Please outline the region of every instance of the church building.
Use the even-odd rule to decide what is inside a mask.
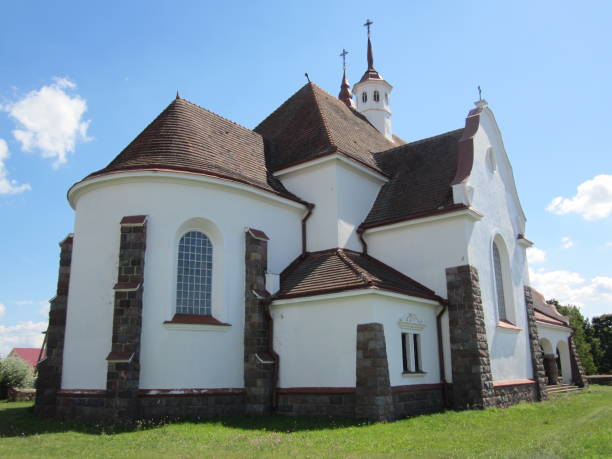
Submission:
[[[68,189],[68,200],[75,212],[74,231],[62,241],[57,296],[52,298],[45,358],[39,365],[35,412],[60,418],[125,422],[143,418],[267,414],[341,416],[384,421],[447,409],[474,409],[547,399],[547,385],[558,384],[560,376],[544,358],[563,348],[561,380],[584,384],[567,321],[529,286],[524,216],[500,130],[486,101],[478,100],[459,129],[426,139],[405,141],[394,132],[391,112],[393,86],[375,69],[368,20],[367,69],[351,90],[345,70],[338,98],[309,81],[251,131],[178,96],[107,166],[92,173]]]

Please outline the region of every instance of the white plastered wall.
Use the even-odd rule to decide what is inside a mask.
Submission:
[[[368,246],[368,253],[426,286],[442,297],[447,298],[446,268],[468,264],[467,244],[474,226],[473,218],[465,216],[458,216],[430,221],[426,220],[408,226],[386,227],[376,228],[367,231],[365,236]],[[448,315],[446,312],[442,317],[443,340],[446,380],[452,382],[452,373],[449,334]]]
[[[563,378],[563,382],[567,384],[571,383],[573,379],[572,375],[571,362],[569,352],[569,338],[572,331],[566,328],[537,322],[538,335],[541,343],[546,339],[551,346],[551,349],[547,349],[547,346],[543,346],[545,351],[555,354],[557,349],[559,349]]]
[[[485,106],[480,116],[480,126],[474,138],[474,159],[472,171],[464,186],[471,196],[469,204],[485,216],[475,225],[468,244],[468,257],[470,264],[478,269],[491,363],[491,368],[494,381],[525,379],[533,377],[524,292],[524,285],[529,285],[528,272],[525,247],[519,244],[517,237],[525,231],[525,219],[516,191],[512,169],[505,150],[499,129],[490,110]],[[502,258],[502,265],[506,264],[508,271],[504,273],[504,289],[508,318],[520,331],[498,326],[499,317],[497,305],[492,246],[494,239],[498,245]]]
[[[312,214],[307,221],[307,251],[316,251],[339,247],[355,250],[362,250],[356,230],[366,217],[372,206],[384,181],[374,173],[363,172],[363,167],[349,164],[353,160],[339,159],[330,156],[322,162],[315,162],[311,165],[278,176],[287,189],[301,198],[315,205]]]
[[[68,308],[62,387],[66,389],[104,389],[106,385],[107,356],[111,344],[114,286],[117,277],[120,219],[127,215],[148,215],[143,308],[140,387],[150,389],[243,387],[244,263],[244,231],[246,226],[262,230],[269,236],[268,271],[278,273],[300,254],[301,248],[301,218],[305,212],[302,206],[277,201],[223,185],[172,177],[153,177],[147,176],[113,180],[93,186],[81,194],[76,204],[75,233]],[[212,237],[215,261],[221,261],[214,270],[213,310],[218,319],[233,325],[222,332],[195,326],[190,329],[169,329],[162,324],[172,318],[174,312],[175,268],[176,249],[180,231],[199,227]]]
[[[274,322],[274,347],[280,358],[279,386],[283,388],[300,387],[356,387],[356,332],[358,324],[377,322],[383,324],[384,328],[391,386],[440,383],[436,322],[436,314],[440,306],[373,294],[352,296],[348,291],[345,296],[334,295],[300,299],[294,302],[274,302],[271,311]],[[421,333],[422,364],[425,375],[402,376],[401,328],[398,321],[407,313],[414,313],[425,325]]]

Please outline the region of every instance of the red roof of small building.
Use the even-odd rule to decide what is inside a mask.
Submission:
[[[41,350],[41,348],[13,348],[7,357],[17,357],[23,360],[31,366],[34,367],[37,365]],[[46,356],[46,352],[44,349],[42,353],[41,360],[43,360]]]

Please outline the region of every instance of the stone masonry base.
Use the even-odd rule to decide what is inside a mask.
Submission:
[[[538,388],[536,382],[526,384],[512,384],[500,386],[494,386],[495,402],[495,407],[503,408],[511,406],[524,401],[530,402],[534,402],[539,400]]]

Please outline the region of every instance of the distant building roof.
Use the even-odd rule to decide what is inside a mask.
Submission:
[[[17,357],[23,360],[31,366],[34,367],[37,365],[41,350],[41,348],[13,348],[7,357]],[[42,361],[46,356],[46,352],[44,349],[41,358]]]
[[[370,256],[346,249],[331,249],[322,251],[309,253],[304,257],[298,257],[280,276],[280,291],[274,296],[278,299],[308,296],[358,289],[377,289],[393,291],[407,295],[438,301],[442,300],[433,291],[380,261]]]

